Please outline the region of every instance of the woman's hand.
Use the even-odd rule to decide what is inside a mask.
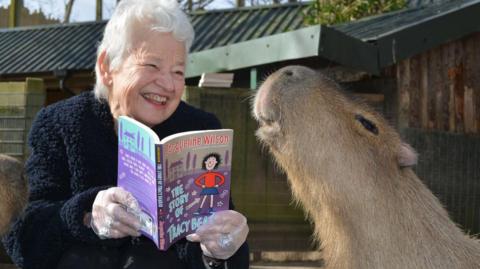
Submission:
[[[92,212],[91,227],[96,234],[102,239],[111,238],[120,238],[128,236],[140,236],[139,230],[141,225],[140,220],[135,216],[139,216],[134,212],[141,212],[137,201],[132,194],[119,187],[113,187],[99,192],[96,197],[92,207]]]
[[[187,236],[187,240],[194,242],[200,242],[203,253],[207,256],[218,259],[227,259],[235,253],[245,241],[249,230],[247,223],[247,219],[240,213],[232,210],[227,210],[214,213],[207,222],[198,228],[196,232]]]

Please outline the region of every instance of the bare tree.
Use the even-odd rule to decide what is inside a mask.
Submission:
[[[216,0],[180,0],[179,2],[183,10],[187,12],[190,12],[198,10],[205,10],[206,7],[215,1]]]
[[[103,2],[102,0],[96,0],[96,21],[101,21],[102,19]]]
[[[73,5],[75,0],[68,0],[65,6],[64,20],[62,21],[65,23],[69,23]]]

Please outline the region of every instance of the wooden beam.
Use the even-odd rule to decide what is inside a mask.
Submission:
[[[21,13],[21,9],[23,6],[23,1],[21,0],[11,0],[9,10],[10,8],[9,16],[8,27],[11,28],[18,27]]]
[[[103,18],[102,10],[103,6],[103,1],[101,0],[96,0],[96,21],[101,21]]]
[[[384,94],[372,94],[358,93],[354,93],[355,96],[359,97],[369,103],[374,104],[383,103],[385,99]]]

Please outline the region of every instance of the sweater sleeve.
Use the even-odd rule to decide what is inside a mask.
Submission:
[[[29,138],[29,142],[32,152],[26,163],[26,173],[28,177],[30,194],[29,201],[22,217],[15,221],[11,230],[3,239],[6,250],[16,265],[25,269],[32,268],[54,268],[64,252],[74,240],[85,241],[99,240],[92,231],[82,224],[84,212],[90,211],[95,196],[102,187],[91,188],[83,192],[72,195],[70,187],[71,176],[68,165],[66,149],[62,138],[61,123],[56,121],[51,110],[43,109],[39,113],[32,126]]]
[[[177,244],[177,253],[181,249],[183,250],[182,253],[187,254],[183,257],[188,269],[200,268],[211,269],[209,266],[199,266],[204,264],[202,258],[202,251],[199,243],[181,242],[184,244]],[[249,269],[249,245],[245,241],[239,249],[238,249],[236,253],[226,260],[227,266],[224,268]]]

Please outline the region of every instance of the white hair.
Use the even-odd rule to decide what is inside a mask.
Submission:
[[[172,33],[174,38],[179,41],[184,42],[187,54],[194,39],[194,30],[186,14],[180,8],[176,0],[121,0],[105,28],[103,38],[97,50],[97,63],[95,67],[96,82],[94,90],[95,96],[99,99],[103,99],[108,100],[108,90],[107,86],[103,84],[100,74],[98,58],[103,51],[107,52],[104,61],[108,65],[110,70],[115,70],[125,59],[134,42],[132,39],[133,33],[138,32],[139,25],[145,29],[162,33]]]

